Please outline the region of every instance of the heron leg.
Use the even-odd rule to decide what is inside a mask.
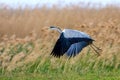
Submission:
[[[100,49],[94,45],[92,47],[92,43],[90,46],[98,55],[99,57],[100,55],[100,54],[98,50],[102,50]]]
[[[92,45],[98,50],[103,50],[101,49],[100,48],[96,46],[92,43],[91,45]]]

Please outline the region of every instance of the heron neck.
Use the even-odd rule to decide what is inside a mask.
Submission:
[[[58,28],[55,29],[60,33],[62,33],[62,30]]]

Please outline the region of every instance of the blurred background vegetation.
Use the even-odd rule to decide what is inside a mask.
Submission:
[[[1,6],[0,11],[0,76],[1,74],[0,79],[7,80],[21,80],[25,79],[36,80],[42,79],[49,80],[47,79],[58,80],[62,80],[89,79],[97,79],[112,80],[120,79],[120,57],[120,7],[115,5],[109,5],[105,7],[98,8],[90,7],[86,5],[85,7],[81,7],[77,5],[66,6],[62,8],[56,5],[53,5],[50,9],[46,6],[30,8],[28,7],[23,8],[19,7],[15,9],[10,8],[7,6]],[[54,25],[59,27],[62,29],[66,28],[75,29],[88,33],[92,38],[96,40],[95,44],[102,48],[101,56],[98,57],[89,47],[87,47],[77,56],[73,58],[69,59],[68,58],[64,56],[58,59],[51,56],[50,57],[50,53],[59,35],[56,31],[51,31],[48,29],[50,25]]]

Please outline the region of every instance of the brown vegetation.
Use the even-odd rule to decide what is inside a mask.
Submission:
[[[112,6],[104,7],[106,8],[97,9],[81,8],[77,6],[67,7],[60,9],[56,6],[52,7],[54,8],[49,9],[45,7],[40,8],[28,9],[30,8],[20,9],[16,9],[16,10],[4,8],[0,9],[0,48],[1,54],[0,58],[2,67],[3,66],[7,66],[12,64],[11,68],[13,68],[14,64],[18,63],[18,65],[22,64],[33,59],[35,59],[41,55],[49,54],[59,34],[57,32],[48,30],[47,28],[51,25],[53,25],[58,26],[63,29],[66,28],[75,29],[88,33],[92,38],[96,40],[95,42],[98,46],[102,48],[102,54],[100,58],[111,59],[112,59],[114,55],[116,55],[119,63],[120,59],[119,60],[120,55],[120,8]],[[34,50],[28,55],[27,55],[22,52],[21,52],[13,57],[13,54],[6,54],[9,50],[11,45],[16,45],[20,43],[22,44],[26,44],[29,42],[33,42],[34,46]],[[5,50],[2,54],[2,51],[5,47]],[[24,59],[23,63],[20,63],[23,61],[20,59]],[[10,66],[6,68],[10,69],[9,68]],[[118,63],[115,65],[119,65]]]

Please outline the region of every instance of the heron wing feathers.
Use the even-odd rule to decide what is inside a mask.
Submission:
[[[68,38],[68,39],[71,44],[81,42],[83,41],[88,43],[93,41],[93,39],[85,38]]]
[[[69,49],[67,50],[66,55],[70,57],[72,56],[76,56],[79,52],[81,52],[82,49],[88,45],[88,43],[84,41],[76,43],[75,43],[71,45]]]
[[[91,40],[91,37],[87,34],[83,32],[76,30],[68,29],[64,29],[63,32],[65,37],[68,38],[78,37],[79,38],[90,38]]]
[[[71,56],[69,57],[74,56],[79,53],[82,49],[88,45],[88,41],[91,40],[92,40],[90,36],[87,34],[83,32],[78,31],[76,30],[67,29],[63,30],[63,31],[60,36],[55,45],[51,53],[51,55],[56,56],[54,57],[59,57],[65,54],[66,52],[66,55]]]
[[[71,44],[70,43],[68,40],[69,39],[63,38],[62,39],[62,34],[59,39],[57,41],[51,53],[51,55],[56,56],[54,57],[59,57],[63,55],[64,53],[65,55],[65,51],[66,53],[69,48]]]

